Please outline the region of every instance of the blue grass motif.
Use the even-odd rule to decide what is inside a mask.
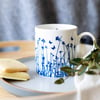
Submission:
[[[51,43],[53,42],[49,41],[50,44],[53,44]]]
[[[71,40],[73,40],[73,37],[71,37]]]
[[[54,46],[50,48],[53,50],[57,48]]]
[[[73,68],[74,66],[69,64],[69,60],[74,57],[75,51],[76,46],[71,43],[64,43],[66,42],[62,40],[62,35],[61,37],[57,36],[56,35],[55,40],[58,44],[58,45],[53,44],[53,41],[49,40],[48,41],[44,39],[39,37],[37,40],[36,45],[37,45],[36,50],[36,54],[35,58],[36,62],[36,70],[39,75],[50,77],[63,77],[67,75],[68,74],[65,74],[62,70],[61,72],[60,67],[69,65],[71,65],[69,66]],[[72,41],[75,39],[72,37],[69,39]],[[49,43],[50,46],[46,46],[48,45],[45,43]],[[71,56],[72,54],[72,58]],[[63,48],[60,48],[61,47]]]
[[[62,41],[63,49],[63,57],[62,57],[64,60],[64,64],[65,62],[65,56],[66,50],[65,52],[66,47],[65,49],[66,46],[64,45],[66,45],[64,41]]]
[[[57,56],[60,44],[61,40],[61,39],[58,35],[55,40],[57,40],[59,42],[57,50],[56,55]]]

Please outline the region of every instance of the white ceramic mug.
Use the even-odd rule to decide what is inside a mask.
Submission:
[[[36,70],[39,75],[50,77],[63,77],[67,75],[62,71],[61,72],[60,67],[64,66],[68,66],[72,67],[74,66],[69,63],[70,59],[77,57],[76,54],[76,47],[80,42],[81,36],[82,38],[85,34],[86,35],[90,36],[93,40],[93,41],[95,40],[94,36],[90,33],[87,32],[80,34],[78,37],[77,32],[77,26],[73,25],[63,24],[45,24],[41,25],[37,25],[35,28],[35,56],[36,66]]]

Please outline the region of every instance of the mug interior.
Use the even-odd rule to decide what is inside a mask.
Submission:
[[[77,26],[68,24],[46,24],[42,25],[37,25],[36,28],[48,30],[68,30],[77,29]]]

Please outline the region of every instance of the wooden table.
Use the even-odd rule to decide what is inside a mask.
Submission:
[[[3,41],[5,42],[0,42],[0,48],[11,47],[18,47],[18,51],[6,52],[0,52],[0,58],[9,58],[16,59],[28,57],[34,56],[34,41],[11,41],[7,42],[9,41]],[[1,87],[0,88],[0,100],[4,100],[4,98],[8,100],[12,98],[12,100],[16,98],[19,98],[9,93],[4,89]]]
[[[0,48],[14,48],[15,47],[19,50],[15,51],[17,50],[13,51],[5,52],[0,52],[0,58],[10,58],[17,59],[26,57],[30,57],[35,55],[34,52],[34,44],[35,46],[34,41],[26,41],[22,40],[24,41],[11,41],[7,42],[9,41],[4,42],[0,42]]]

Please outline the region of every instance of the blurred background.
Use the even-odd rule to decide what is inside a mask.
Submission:
[[[34,33],[35,35],[34,29],[35,25],[53,23],[58,23],[69,24],[73,24],[78,26],[78,34],[85,31],[91,32],[96,38],[99,38],[100,36],[100,0],[0,0],[0,41],[4,41],[21,40],[34,40]],[[87,42],[85,43],[90,43],[91,41],[92,40],[87,37],[84,37],[83,41]]]

